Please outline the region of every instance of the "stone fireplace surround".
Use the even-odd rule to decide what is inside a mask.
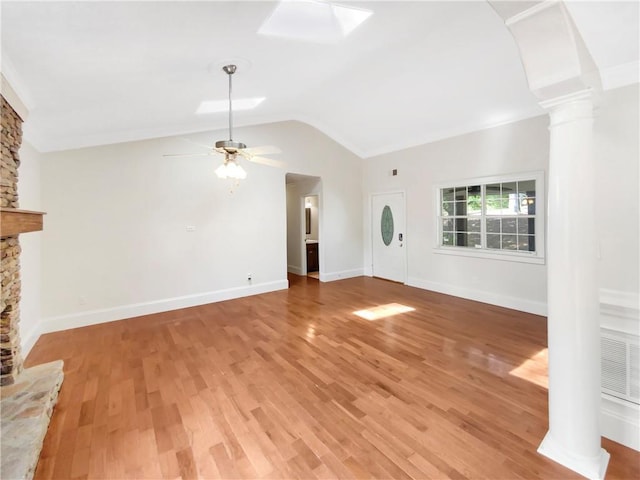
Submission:
[[[19,210],[17,183],[20,162],[19,151],[22,141],[22,119],[5,97],[17,98],[3,76],[0,109],[1,125],[0,150],[0,280],[1,284],[0,311],[0,478],[31,479],[34,475],[42,445],[63,378],[62,361],[53,362],[24,370],[21,352],[19,327],[20,311],[19,307],[21,291],[19,233],[40,230],[42,225],[42,213]]]

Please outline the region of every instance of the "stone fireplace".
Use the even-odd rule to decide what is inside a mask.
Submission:
[[[19,320],[19,304],[21,287],[20,280],[20,267],[19,263],[20,247],[18,234],[0,238],[1,268],[0,331],[0,358],[1,362],[0,377],[0,386],[13,384],[16,377],[22,371],[22,362],[18,324]],[[19,207],[17,187],[19,160],[19,150],[22,140],[22,120],[2,95],[1,100],[1,128],[0,187],[0,207],[16,209]]]
[[[1,119],[0,156],[0,337],[0,478],[31,479],[34,475],[42,445],[63,378],[62,361],[51,362],[24,370],[19,327],[21,288],[20,265],[21,248],[19,241],[19,234],[42,229],[42,213],[18,209],[18,168],[20,164],[19,150],[22,142],[22,118],[17,112],[25,109],[5,79],[1,76],[0,115]]]

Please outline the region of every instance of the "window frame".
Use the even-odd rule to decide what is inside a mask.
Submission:
[[[539,264],[545,264],[545,248],[546,242],[545,219],[546,202],[545,175],[544,171],[529,172],[462,179],[434,184],[434,193],[436,213],[436,233],[434,253],[509,261]],[[485,194],[487,185],[498,183],[521,182],[534,180],[536,187],[536,212],[534,217],[536,252],[512,250],[492,249],[486,247],[487,240],[486,219],[493,217],[486,214]],[[481,221],[481,248],[451,245],[442,245],[443,231],[442,199],[441,194],[442,189],[476,186],[481,185],[481,213],[478,217]],[[532,217],[522,216],[526,218]]]

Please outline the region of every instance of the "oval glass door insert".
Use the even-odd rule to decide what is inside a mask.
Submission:
[[[381,219],[381,233],[383,242],[386,247],[390,245],[393,238],[394,230],[394,226],[393,217],[391,209],[387,204],[382,210]]]

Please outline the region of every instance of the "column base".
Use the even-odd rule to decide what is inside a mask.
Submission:
[[[605,450],[600,448],[600,454],[594,457],[587,457],[574,454],[568,451],[554,440],[549,432],[547,432],[537,451],[548,458],[570,469],[591,480],[604,480],[609,461],[611,455]]]

